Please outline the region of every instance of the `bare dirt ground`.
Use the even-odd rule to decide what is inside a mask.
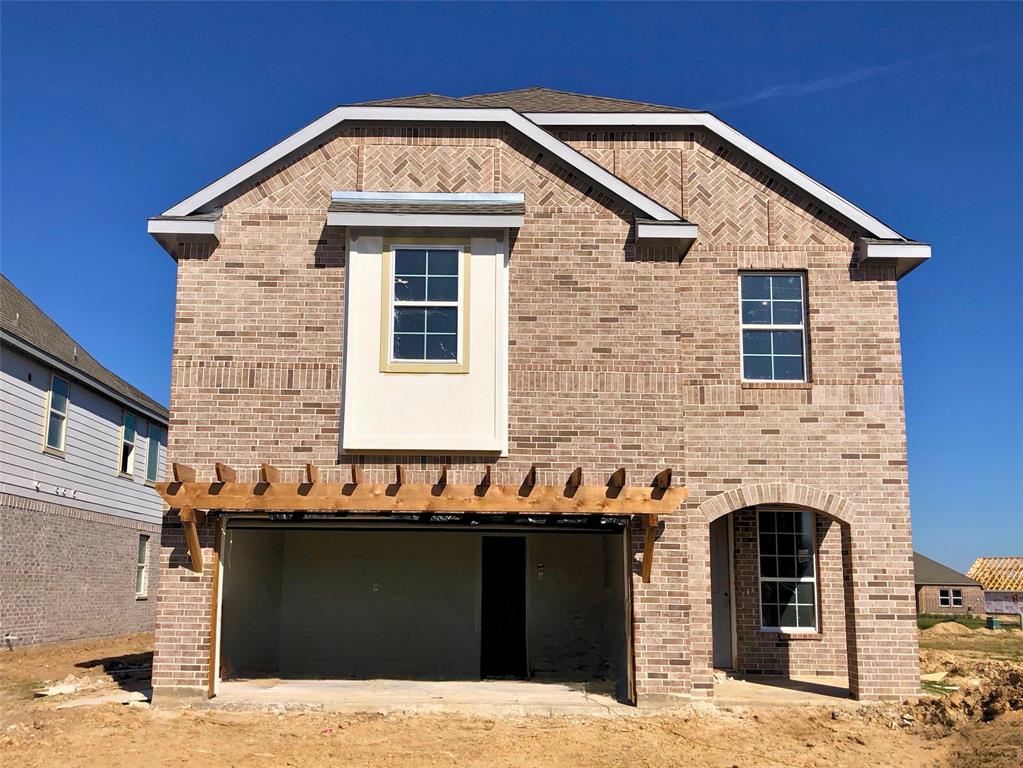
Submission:
[[[368,768],[436,766],[525,768],[583,766],[681,766],[738,767],[967,766],[981,768],[1023,765],[1023,632],[935,629],[921,633],[922,672],[947,674],[926,684],[935,693],[897,705],[865,706],[853,711],[826,707],[721,709],[705,704],[682,707],[669,713],[619,718],[542,717],[493,719],[450,715],[335,715],[313,712],[286,713],[150,709],[144,702],[61,709],[56,707],[87,697],[145,687],[151,655],[151,638],[143,635],[0,652],[0,764],[16,766],[175,766],[196,763],[230,766],[357,766]],[[33,699],[33,690],[56,684],[74,692]]]

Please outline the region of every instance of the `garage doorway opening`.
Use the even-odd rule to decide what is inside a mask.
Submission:
[[[613,695],[620,701],[632,701],[631,594],[626,527],[617,522],[584,521],[571,527],[544,522],[526,523],[473,522],[469,524],[325,519],[283,520],[228,518],[221,553],[223,567],[218,644],[218,679],[478,681],[482,679],[511,679],[562,683]]]

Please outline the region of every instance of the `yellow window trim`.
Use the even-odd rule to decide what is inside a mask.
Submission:
[[[469,372],[470,278],[471,252],[469,239],[438,237],[391,237],[383,239],[381,277],[380,371],[386,373],[421,373],[464,374]],[[459,304],[462,329],[459,338],[459,361],[451,363],[424,361],[426,362],[394,361],[390,360],[392,312],[394,246],[420,246],[435,247],[444,246],[459,249],[459,262],[460,284]]]

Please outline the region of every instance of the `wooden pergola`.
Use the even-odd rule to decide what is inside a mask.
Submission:
[[[203,571],[203,556],[196,527],[210,514],[225,512],[266,513],[329,513],[503,515],[546,517],[569,515],[588,515],[639,518],[644,531],[642,581],[649,582],[659,516],[674,512],[689,494],[685,486],[671,486],[672,470],[668,468],[655,475],[649,486],[626,486],[626,469],[620,468],[612,473],[605,484],[584,484],[582,468],[573,469],[563,486],[538,485],[536,467],[529,469],[519,486],[492,484],[490,466],[486,467],[478,484],[448,484],[448,465],[441,468],[435,483],[408,483],[404,466],[396,464],[394,480],[389,483],[364,483],[361,466],[352,464],[350,483],[323,483],[319,467],[306,463],[304,483],[283,483],[278,468],[261,463],[258,483],[237,482],[237,471],[223,463],[215,464],[216,481],[199,481],[193,468],[173,463],[173,481],[155,485],[170,509],[178,510],[194,571]]]

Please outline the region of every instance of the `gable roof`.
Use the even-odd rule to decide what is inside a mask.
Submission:
[[[12,341],[24,351],[39,357],[50,358],[67,369],[81,381],[106,395],[148,412],[150,416],[157,416],[166,425],[169,413],[166,408],[112,372],[101,364],[25,295],[4,275],[0,274],[0,330],[5,341]]]
[[[924,556],[914,551],[913,556],[915,585],[919,586],[924,585],[949,585],[980,586],[980,584],[967,576],[940,563]]]
[[[556,137],[547,129],[561,127],[700,127],[762,164],[768,171],[858,227],[865,236],[879,238],[892,245],[903,245],[909,240],[903,235],[720,120],[708,112],[536,87],[526,89],[473,95],[457,98],[432,93],[340,106],[164,212],[163,216],[179,217],[211,212],[229,198],[231,192],[257,176],[284,165],[305,148],[313,147],[318,138],[345,120],[412,122],[505,122],[557,156],[563,163],[636,209],[640,215],[657,221],[684,222],[683,218],[592,161]]]
[[[998,591],[1023,592],[1023,557],[982,557],[976,559],[969,571],[968,575],[982,584],[986,591]]]

